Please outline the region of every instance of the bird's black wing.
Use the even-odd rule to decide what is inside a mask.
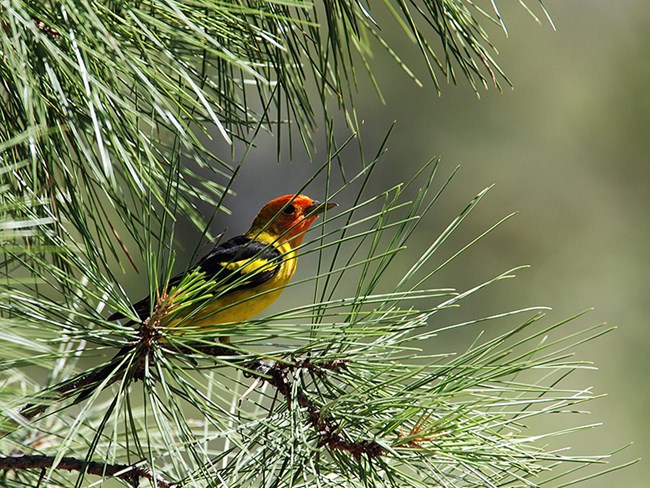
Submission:
[[[187,272],[176,275],[169,281],[168,288],[178,285],[187,274],[199,269],[206,273],[205,280],[212,280],[222,288],[228,288],[229,292],[258,286],[273,278],[279,270],[281,265],[281,252],[273,246],[254,240],[242,235],[233,238],[216,246],[193,267]],[[150,297],[147,296],[133,306],[140,320],[144,320],[151,314]],[[122,313],[116,312],[107,319],[110,320],[117,320],[125,317]],[[253,263],[257,263],[253,272],[243,269]]]

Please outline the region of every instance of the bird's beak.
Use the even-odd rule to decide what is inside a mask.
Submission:
[[[306,208],[304,214],[310,216],[316,216],[323,213],[327,210],[333,209],[339,205],[333,202],[328,202],[324,203],[314,200],[313,203]]]

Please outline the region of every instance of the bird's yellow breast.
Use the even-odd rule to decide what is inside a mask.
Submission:
[[[175,318],[163,326],[175,329],[173,333],[182,333],[182,329],[192,330],[210,328],[227,323],[234,323],[247,320],[257,315],[277,299],[291,279],[295,272],[297,263],[297,251],[286,242],[275,246],[282,255],[279,268],[272,278],[256,286],[249,288],[244,288],[219,294],[214,297],[192,307],[180,316]],[[277,262],[270,262],[264,259],[255,259],[229,263],[225,267],[242,274],[263,271],[265,266],[272,268],[277,266]],[[256,239],[270,244],[274,242],[270,236],[256,236]]]

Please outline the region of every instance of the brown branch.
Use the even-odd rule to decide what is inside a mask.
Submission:
[[[64,457],[56,464],[56,468],[71,471],[77,471],[99,476],[107,476],[124,480],[133,487],[138,487],[141,478],[151,480],[157,488],[171,488],[177,485],[158,474],[154,474],[146,468],[123,464],[111,464],[80,459],[69,457]],[[20,456],[0,456],[0,471],[12,470],[43,469],[51,468],[54,464],[56,457],[41,455],[24,455]]]
[[[33,20],[39,30],[55,39],[59,38],[61,35],[59,31],[52,27],[48,25],[38,17],[33,17]]]
[[[299,406],[305,409],[307,413],[308,422],[316,431],[320,438],[319,445],[324,445],[334,450],[346,451],[358,460],[365,454],[370,460],[382,455],[384,451],[380,444],[374,441],[351,441],[346,438],[332,417],[325,417],[318,406],[308,398],[302,390],[298,389],[295,396],[295,400]],[[291,406],[293,385],[290,375],[301,369],[306,369],[321,375],[324,370],[336,371],[347,368],[347,364],[343,361],[338,360],[325,362],[321,364],[315,363],[309,359],[306,359],[291,363],[284,363],[276,362],[272,364],[263,361],[251,362],[248,366],[255,374],[248,373],[249,376],[255,376],[267,382],[283,395],[289,405]]]

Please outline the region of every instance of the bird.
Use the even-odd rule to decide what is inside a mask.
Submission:
[[[132,379],[141,379],[144,358],[149,356],[151,337],[162,330],[176,335],[188,330],[203,330],[217,327],[221,324],[242,322],[256,316],[277,299],[296,272],[298,252],[307,231],[320,215],[339,205],[332,202],[322,203],[306,195],[292,194],[275,198],[261,208],[247,232],[217,245],[186,272],[173,277],[158,294],[153,308],[150,297],[145,297],[132,306],[137,318],[131,313],[115,312],[106,320],[113,321],[127,318],[127,325],[140,325],[139,340],[124,347],[107,363],[63,382],[49,390],[62,398],[75,395],[74,404],[87,399],[98,387],[105,388],[122,377],[121,373],[130,370]],[[20,411],[27,418],[32,418],[46,410],[48,403],[28,405]],[[219,336],[219,342],[228,344],[230,338]]]
[[[271,200],[260,209],[247,232],[217,245],[185,273],[181,273],[169,280],[163,298],[156,300],[156,306],[152,310],[150,297],[146,297],[134,304],[133,308],[140,322],[156,317],[156,327],[174,334],[182,333],[186,330],[202,330],[214,328],[220,324],[241,322],[256,316],[277,299],[296,272],[298,252],[307,231],[320,214],[339,206],[332,202],[322,203],[304,194],[287,194]],[[113,321],[126,317],[122,312],[116,312],[107,319]],[[221,342],[229,342],[226,337]]]
[[[148,356],[150,350],[149,339],[144,339],[144,331],[165,331],[175,335],[188,330],[203,330],[215,328],[220,324],[241,322],[256,316],[276,300],[296,272],[298,252],[307,231],[320,214],[339,206],[332,202],[322,203],[304,194],[287,194],[271,200],[260,209],[247,232],[217,245],[186,272],[173,277],[158,294],[153,308],[149,296],[133,304],[133,310],[138,317],[119,311],[114,313],[106,320],[114,321],[127,318],[127,325],[140,324],[140,338],[138,342],[124,347],[106,364],[65,381],[50,390],[63,398],[72,395],[76,397],[72,404],[86,400],[99,387],[104,388],[121,378],[123,372],[130,370],[133,379],[142,379],[143,358]],[[48,403],[26,405],[21,411],[23,416],[30,419],[46,410]],[[230,343],[228,337],[219,336],[219,342]],[[126,358],[131,352],[135,354],[133,362]]]

